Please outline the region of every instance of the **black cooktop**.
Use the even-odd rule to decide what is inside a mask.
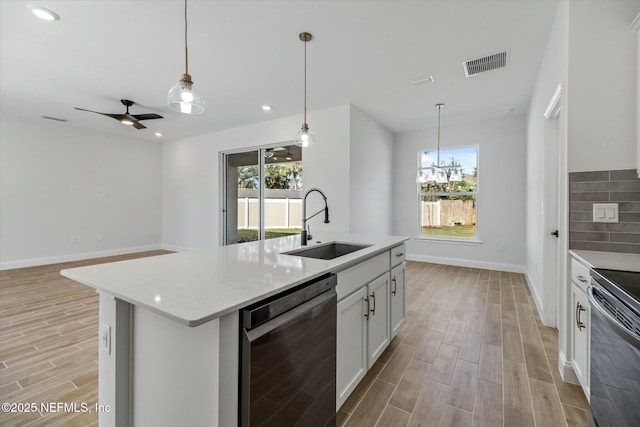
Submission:
[[[603,269],[594,269],[599,274],[613,283],[630,295],[636,300],[640,302],[640,272],[634,272]]]

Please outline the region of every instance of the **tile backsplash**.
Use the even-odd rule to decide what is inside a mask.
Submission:
[[[640,180],[635,169],[631,170],[619,170],[569,173],[569,249],[632,253],[640,253]],[[593,223],[593,203],[618,203],[619,209],[619,223]]]

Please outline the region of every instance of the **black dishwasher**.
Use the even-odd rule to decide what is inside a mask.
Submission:
[[[241,313],[240,411],[239,418],[241,427],[315,427],[336,426],[336,319],[337,299],[335,289],[336,275],[328,275],[299,286],[289,291],[243,309]]]

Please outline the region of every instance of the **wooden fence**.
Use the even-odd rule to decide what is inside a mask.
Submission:
[[[475,225],[476,217],[474,200],[440,200],[436,201],[422,201],[421,214],[421,226],[434,227],[460,225]]]

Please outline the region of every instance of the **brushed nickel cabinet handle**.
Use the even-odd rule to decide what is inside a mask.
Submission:
[[[370,298],[366,297],[364,299],[364,303],[365,301],[367,306],[366,308],[364,316],[367,320],[369,319],[369,315],[370,307],[369,299]]]
[[[577,276],[577,277],[579,281],[583,283],[587,282],[587,280],[584,276],[580,275]]]
[[[400,252],[401,253],[397,253],[396,256],[397,257],[405,256],[404,255],[404,253]]]
[[[576,306],[576,320],[577,326],[580,331],[586,327],[586,326],[580,319],[580,314],[581,312],[586,310],[579,301]]]
[[[393,277],[392,280],[393,284],[394,282],[394,287],[392,291],[392,295],[394,295],[395,296],[397,292],[397,284],[396,277]]]
[[[371,297],[373,300],[373,308],[371,310],[372,315],[375,315],[376,300],[375,299],[375,292],[372,292]]]

